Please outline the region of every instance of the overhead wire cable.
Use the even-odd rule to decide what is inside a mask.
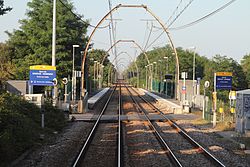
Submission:
[[[146,22],[146,26],[143,40],[142,46],[144,46],[146,39],[147,32],[148,28],[148,22]]]
[[[171,26],[181,15],[191,4],[194,0],[190,0],[189,2],[181,11],[174,19],[169,25],[166,26],[170,27],[171,27]]]
[[[183,1],[181,0],[180,0],[179,4],[177,6],[170,17],[169,18],[166,23],[167,24],[168,24],[175,14],[176,13],[180,6]]]
[[[217,13],[224,9],[230,5],[237,0],[231,0],[231,1],[227,3],[219,8],[208,14],[192,22],[178,27],[171,28],[168,30],[178,30],[186,28],[194,25],[197,24],[211,16],[212,16]]]
[[[113,42],[112,39],[111,26],[109,21],[109,33],[110,47],[111,47]],[[111,49],[112,53],[113,54],[114,54],[113,49]]]
[[[111,31],[112,29],[111,33],[112,32],[113,41],[114,45],[116,42],[115,29],[113,21],[113,17],[112,13],[110,13],[110,17],[111,21],[110,20],[111,24]],[[112,9],[112,7],[111,0],[108,0],[109,6],[109,11],[113,10]],[[116,46],[114,46],[114,50],[115,58],[117,58],[117,50]],[[116,67],[118,64],[117,59],[115,63],[116,63]],[[119,72],[119,69],[118,70]]]
[[[179,2],[174,10],[171,15],[168,19],[166,23],[165,22],[165,26],[166,24],[167,26],[170,21],[172,19],[179,9],[183,1],[184,0],[180,0],[180,2]],[[158,31],[162,29],[163,28],[159,27],[154,26],[153,28],[159,29],[154,31]]]
[[[146,49],[149,42],[149,40],[151,36],[153,27],[153,23],[151,23],[151,27],[149,33],[146,43],[143,50],[146,51],[145,49]]]
[[[59,2],[62,2],[61,3],[67,10],[71,12],[72,15],[73,13],[73,15],[84,23],[93,28],[103,29],[109,27],[109,25],[101,26],[97,27],[93,25],[92,25],[86,21],[82,19],[83,18],[79,15],[75,13],[63,2],[62,1],[63,0],[59,0]]]
[[[169,25],[168,27],[170,27],[181,15],[181,13],[182,15],[184,11],[191,5],[194,0],[190,0],[189,2],[181,11]],[[146,49],[146,50],[150,48],[148,47],[150,47],[163,35],[165,31],[163,30],[149,45]]]

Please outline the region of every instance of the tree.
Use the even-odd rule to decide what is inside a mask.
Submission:
[[[4,43],[0,43],[0,92],[3,88],[3,83],[9,79],[13,78],[15,70],[15,67],[11,62],[9,58],[10,53],[8,45]]]
[[[87,58],[88,65],[87,68],[89,75],[89,79],[90,79],[94,81],[92,82],[96,82],[93,80],[94,78],[94,61],[99,61],[97,62],[101,63],[105,55],[107,57],[104,59],[103,66],[104,64],[103,73],[103,84],[106,85],[107,85],[108,78],[108,74],[110,66],[112,66],[112,65],[109,60],[108,58],[109,56],[104,50],[96,49],[91,49],[93,50],[89,51]],[[92,84],[92,86],[93,88],[94,84]],[[98,83],[95,83],[95,85],[96,84]]]
[[[4,0],[0,0],[0,15],[3,15],[7,13],[7,12],[12,10],[12,8],[10,7],[6,7],[5,9],[4,4]]]
[[[10,46],[13,51],[13,62],[17,65],[16,79],[28,79],[29,73],[29,66],[43,64],[47,65],[51,65],[52,39],[52,24],[53,4],[51,0],[33,0],[28,3],[27,19],[20,20],[21,25],[20,30],[16,30],[12,33],[8,33],[10,38],[9,40]],[[67,8],[58,0],[57,7],[57,25],[56,29],[57,33],[56,42],[56,58],[57,76],[61,78],[72,74],[72,45],[78,44],[82,47],[80,49],[83,49],[87,39],[86,34],[88,24],[77,18],[72,14],[70,10],[73,10],[73,5],[66,0],[61,0],[67,7]],[[75,61],[79,62],[81,58],[80,55],[79,48],[75,56]]]
[[[250,54],[246,55],[245,55],[241,61],[241,65],[243,69],[246,76],[247,81],[248,85],[249,88],[250,86]]]
[[[231,72],[233,73],[233,77],[232,88],[235,90],[239,90],[244,89],[247,87],[247,83],[245,75],[242,68],[239,64],[239,63],[232,59],[225,56],[216,55],[212,60],[208,61],[205,65],[205,73],[204,80],[202,81],[208,80],[211,84],[211,86],[209,88],[211,93],[213,91],[214,75],[215,72]],[[218,92],[218,98],[221,99],[225,100],[228,99],[228,91],[223,91],[223,90]]]

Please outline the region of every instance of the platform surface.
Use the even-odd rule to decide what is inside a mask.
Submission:
[[[94,106],[96,102],[97,102],[107,93],[110,88],[108,87],[109,88],[105,88],[90,98],[87,100],[89,101],[87,101],[89,106],[92,107]]]
[[[177,108],[181,108],[181,106],[177,104],[172,102],[172,101],[166,99],[159,96],[144,89],[141,89],[139,90],[147,94],[152,97],[158,101],[160,100],[168,102],[170,104],[172,104],[170,105]]]

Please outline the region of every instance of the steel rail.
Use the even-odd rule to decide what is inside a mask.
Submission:
[[[148,104],[153,108],[159,112],[161,116],[163,116],[167,121],[170,125],[176,129],[177,129],[177,132],[183,136],[185,138],[193,145],[197,147],[201,150],[203,151],[201,152],[208,156],[208,158],[209,158],[213,161],[216,166],[225,167],[225,165],[221,162],[213,155],[202,146],[190,136],[184,131],[186,130],[184,130],[173,121],[167,117],[164,113],[150,102],[144,98],[132,87],[131,87],[133,91],[137,93],[137,94],[142,100]]]
[[[122,160],[122,151],[121,153],[122,147],[122,140],[121,135],[122,131],[121,127],[122,129],[121,124],[121,106],[122,108],[121,103],[121,83],[119,86],[119,101],[118,116],[118,151],[117,155],[118,153],[117,166],[120,167],[122,166],[121,158]]]
[[[88,147],[92,140],[94,135],[95,135],[96,130],[100,122],[100,120],[102,116],[106,110],[107,107],[117,87],[117,85],[115,85],[115,86],[107,101],[104,106],[96,121],[89,134],[82,148],[81,149],[81,150],[77,157],[72,166],[75,167],[80,165],[80,158],[81,160],[84,156],[88,148]]]
[[[182,165],[168,145],[161,135],[157,130],[155,126],[154,126],[152,122],[146,113],[145,109],[141,106],[142,105],[138,103],[132,95],[132,94],[128,87],[126,86],[127,89],[129,93],[132,100],[137,107],[135,108],[137,108],[139,112],[143,112],[151,128],[154,132],[154,133],[156,136],[158,140],[164,148],[168,151],[170,160],[172,160],[172,162],[173,162],[175,166],[182,167]]]

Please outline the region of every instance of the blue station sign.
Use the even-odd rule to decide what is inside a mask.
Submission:
[[[230,72],[217,72],[216,75],[216,89],[228,89],[228,90],[232,89],[232,73]]]
[[[54,86],[53,79],[56,78],[56,68],[55,66],[41,65],[38,65],[34,66],[30,66],[30,77],[29,81],[31,85],[48,86]]]

